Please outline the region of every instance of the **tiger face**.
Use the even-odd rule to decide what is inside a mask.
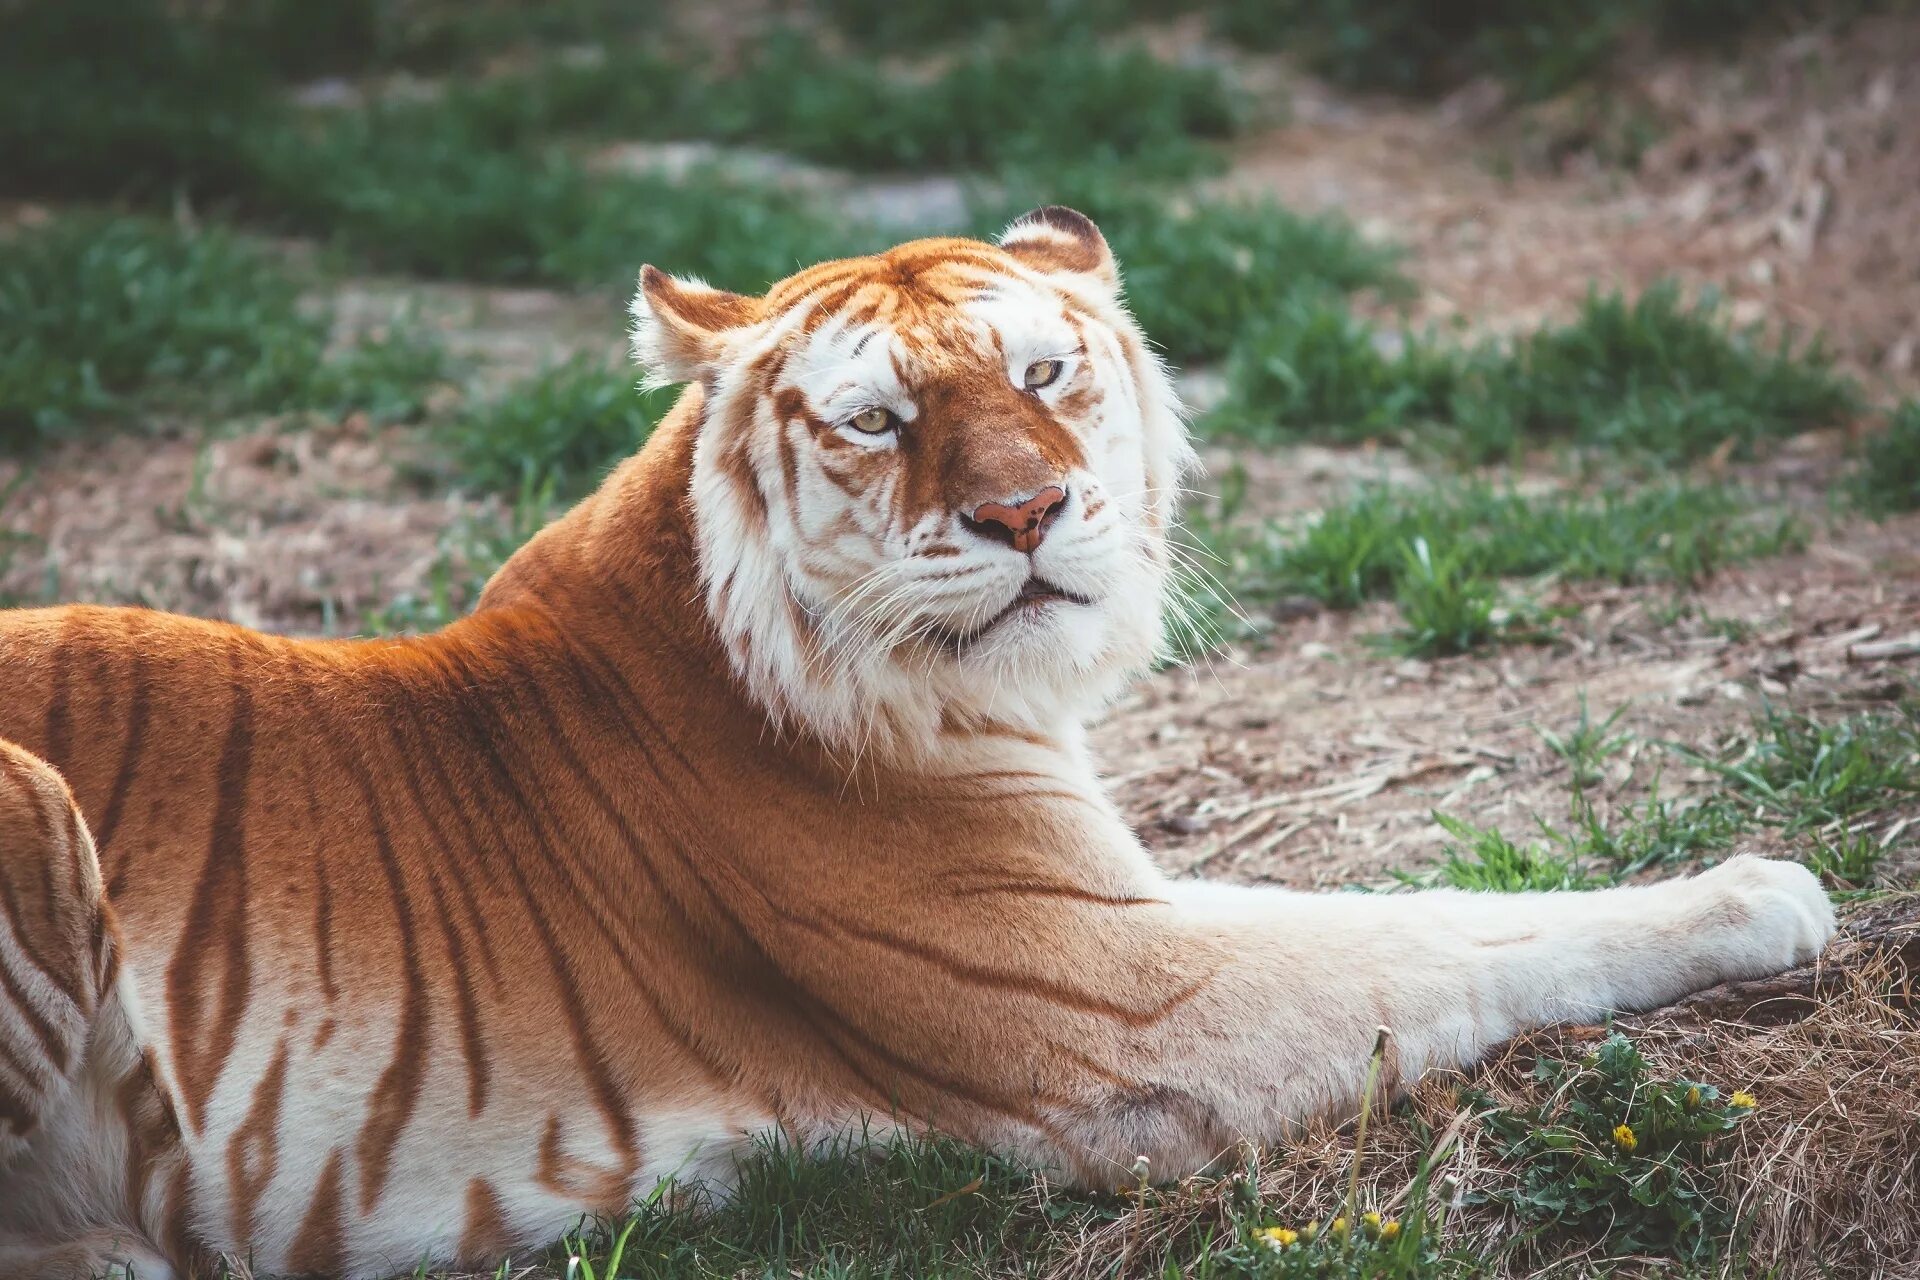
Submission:
[[[911,746],[937,740],[943,725],[988,722],[1051,735],[1069,731],[1153,658],[1162,640],[1161,604],[1168,577],[1168,529],[1190,450],[1169,379],[1121,302],[1117,268],[1102,234],[1080,213],[1047,207],[1018,219],[995,245],[960,239],[917,240],[876,256],[825,263],[776,284],[763,299],[723,293],[646,268],[633,306],[635,351],[655,382],[695,382],[702,397],[690,495],[705,603],[738,673],[777,720],[801,720],[831,743]]]

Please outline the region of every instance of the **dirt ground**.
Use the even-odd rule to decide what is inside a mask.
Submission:
[[[1276,619],[1269,640],[1143,682],[1098,729],[1098,743],[1126,810],[1169,867],[1222,877],[1327,887],[1422,864],[1438,846],[1434,808],[1524,834],[1538,817],[1565,819],[1566,769],[1537,731],[1568,729],[1585,705],[1640,740],[1711,744],[1740,729],[1763,698],[1847,709],[1883,700],[1920,665],[1858,660],[1852,645],[1920,634],[1920,519],[1832,523],[1820,496],[1840,453],[1837,438],[1799,441],[1770,466],[1817,533],[1804,553],[1719,574],[1678,618],[1668,590],[1547,587],[1545,602],[1571,610],[1559,642],[1434,663],[1394,660],[1366,641],[1391,625],[1386,607]],[[1591,285],[1636,287],[1668,274],[1725,292],[1741,320],[1825,331],[1843,359],[1876,386],[1914,386],[1920,308],[1920,20],[1891,19],[1760,48],[1734,66],[1662,59],[1616,94],[1664,124],[1636,171],[1593,160],[1592,111],[1575,101],[1504,113],[1482,85],[1434,108],[1344,97],[1299,76],[1284,75],[1290,121],[1241,142],[1229,184],[1272,191],[1299,206],[1342,210],[1373,235],[1407,245],[1414,323],[1465,322],[1504,333],[1568,312]],[[270,422],[243,430],[119,437],[44,458],[27,477],[0,462],[0,599],[136,602],[298,632],[352,633],[377,604],[424,588],[445,532],[487,505],[441,491],[420,429],[354,420]],[[618,307],[547,292],[361,281],[338,299],[343,328],[367,326],[408,299],[480,366],[474,396],[572,350],[618,351]],[[1247,459],[1260,511],[1308,510],[1357,474],[1412,470],[1405,458],[1302,447]],[[1617,758],[1607,789],[1642,795],[1648,778],[1632,752]],[[1893,853],[1914,862],[1917,823]]]

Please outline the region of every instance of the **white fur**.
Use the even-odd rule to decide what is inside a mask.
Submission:
[[[1165,541],[1177,505],[1178,481],[1193,459],[1171,379],[1115,296],[1085,282],[1015,269],[964,310],[976,360],[998,340],[1015,386],[1034,360],[1059,356],[1069,363],[1047,400],[1082,372],[1105,393],[1099,414],[1081,427],[1088,466],[1069,478],[1070,511],[1031,559],[1033,571],[1095,603],[1054,605],[1039,617],[1015,619],[956,656],[917,641],[930,626],[965,629],[994,615],[1010,601],[1030,572],[1025,554],[956,533],[955,517],[943,514],[902,530],[885,519],[886,489],[855,505],[826,478],[803,427],[771,421],[769,404],[743,373],[763,351],[788,346],[786,382],[804,393],[813,414],[837,424],[868,408],[886,408],[910,425],[919,409],[895,370],[908,356],[885,326],[825,324],[802,339],[808,303],[729,338],[728,359],[702,371],[708,388],[692,483],[699,554],[708,605],[742,679],[777,722],[800,724],[850,754],[881,750],[920,756],[935,740],[943,710],[956,710],[1044,734],[1083,723],[1149,664],[1161,645],[1168,558]],[[730,451],[745,449],[764,494],[774,495],[772,527],[763,534],[721,465]],[[799,507],[790,511],[781,492],[779,438],[785,432],[800,463]],[[1060,313],[1063,293],[1094,313],[1083,358]],[[962,557],[917,561],[913,550],[940,538],[964,547]],[[636,352],[657,352],[660,321],[641,319]],[[866,449],[897,447],[848,429],[845,437]],[[1091,521],[1073,517],[1101,498],[1107,509]],[[809,635],[798,632],[789,602],[798,603]],[[635,301],[636,318],[651,313],[643,296]],[[968,572],[965,591],[953,587],[958,572]]]

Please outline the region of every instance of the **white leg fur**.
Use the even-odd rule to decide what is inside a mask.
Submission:
[[[1799,865],[1742,856],[1694,878],[1585,893],[1495,895],[1442,891],[1403,895],[1315,895],[1197,882],[1168,884],[1178,929],[1194,949],[1234,959],[1171,1018],[1131,1046],[1154,1089],[1066,1119],[1085,1150],[1049,1153],[1124,1169],[1141,1154],[1165,1177],[1204,1167],[1238,1139],[1282,1140],[1309,1116],[1349,1116],[1359,1100],[1378,1024],[1392,1029],[1389,1069],[1396,1086],[1431,1070],[1465,1067],[1520,1031],[1561,1021],[1597,1019],[1610,1011],[1647,1009],[1719,982],[1772,974],[1812,959],[1835,929],[1833,912],[1814,875]]]

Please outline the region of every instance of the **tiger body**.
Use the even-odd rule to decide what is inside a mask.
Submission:
[[[1142,1154],[1170,1177],[1354,1103],[1377,1023],[1394,1027],[1394,1078],[1467,1062],[1516,1030],[1774,970],[1813,954],[1833,927],[1824,897],[1801,869],[1743,858],[1695,880],[1587,895],[1316,897],[1168,880],[1106,798],[1080,725],[1156,652],[1177,480],[1190,457],[1168,381],[1123,310],[1104,241],[1079,215],[1048,209],[1017,223],[1000,245],[935,240],[804,272],[754,300],[644,272],[635,347],[660,376],[691,384],[645,448],[504,566],[472,615],[429,637],[303,641],[146,611],[76,607],[0,613],[0,781],[0,1275],[210,1274],[219,1254],[248,1259],[258,1274],[387,1275],[427,1259],[481,1266],[550,1241],[583,1214],[615,1215],[665,1180],[725,1184],[743,1147],[763,1135],[809,1147],[863,1126],[933,1126],[1094,1185],[1116,1183]]]

